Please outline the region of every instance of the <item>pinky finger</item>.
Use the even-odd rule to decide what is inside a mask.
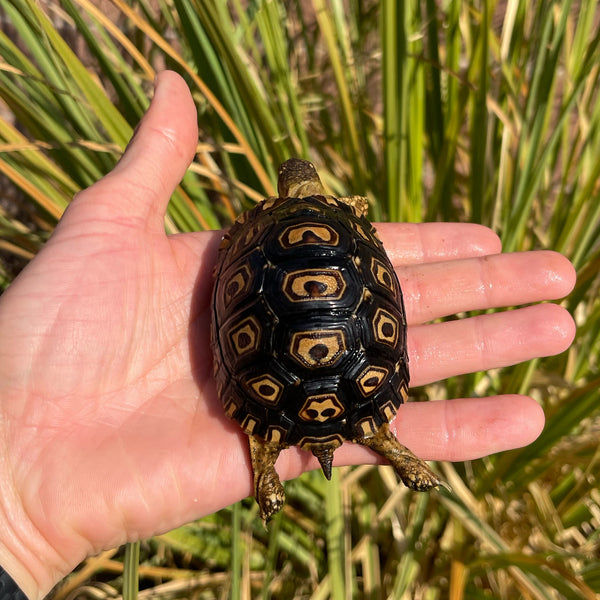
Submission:
[[[541,434],[545,419],[542,409],[532,397],[517,395],[503,395],[483,398],[464,398],[444,401],[412,402],[401,406],[391,427],[400,442],[423,460],[463,461],[471,460],[499,452],[522,447],[534,441]],[[287,479],[297,476],[304,471],[319,468],[317,460],[305,450],[294,447],[282,453],[276,466],[282,478]],[[385,460],[374,452],[358,444],[346,443],[336,450],[333,465],[385,464]]]
[[[443,401],[409,403],[401,407],[392,426],[401,442],[423,459],[430,460],[462,461],[475,459],[492,454],[525,446],[533,442],[542,432],[545,420],[544,413],[540,405],[532,397],[517,395],[503,395],[483,398],[465,398]]]

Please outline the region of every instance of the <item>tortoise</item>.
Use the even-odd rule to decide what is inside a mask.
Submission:
[[[292,157],[279,167],[278,197],[269,197],[240,216],[222,240],[218,253],[212,302],[211,341],[217,390],[227,416],[236,421],[248,436],[256,500],[265,523],[282,508],[286,497],[274,465],[282,449],[295,445],[314,453],[326,478],[330,479],[334,452],[346,439],[367,446],[388,460],[406,486],[417,491],[426,491],[442,483],[428,465],[399,443],[388,425],[407,396],[409,378],[405,313],[399,280],[375,230],[366,217],[369,202],[362,196],[335,197],[326,194],[313,163]]]

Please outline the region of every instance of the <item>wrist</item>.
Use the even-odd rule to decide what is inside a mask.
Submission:
[[[33,550],[25,546],[15,528],[15,523],[6,523],[5,519],[0,519],[0,529],[3,533],[0,543],[0,566],[16,584],[27,598],[31,600],[37,600],[42,598],[50,591],[54,584],[54,580],[50,572],[46,567],[45,561],[40,554],[36,554]]]
[[[0,597],[4,600],[28,600],[26,596],[6,571],[0,566]]]
[[[9,551],[6,545],[5,535],[0,543],[0,572],[5,571],[28,599],[33,600],[43,597],[41,591],[39,584],[24,557],[26,553],[22,552],[15,554]],[[4,526],[0,526],[4,534],[7,530]],[[16,556],[22,556],[21,560]]]
[[[30,600],[39,600],[49,593],[56,583],[71,570],[30,520],[9,478],[0,476],[0,531],[0,565]]]

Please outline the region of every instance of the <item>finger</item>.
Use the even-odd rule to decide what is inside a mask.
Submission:
[[[395,267],[416,264],[452,260],[469,257],[496,254],[501,251],[501,243],[497,235],[489,228],[476,224],[446,223],[376,223],[375,226],[392,263]]]
[[[169,195],[180,181],[193,158],[198,138],[196,109],[187,84],[177,73],[170,71],[163,71],[156,76],[154,95],[150,106],[140,123],[125,153],[113,173],[120,174],[125,171],[148,187]]]
[[[458,461],[471,460],[495,453],[525,446],[533,442],[542,432],[545,420],[544,413],[541,407],[534,399],[527,396],[510,395],[482,398],[467,398],[435,402],[413,402],[401,407],[393,426],[399,439],[418,455],[427,460],[439,460]]]
[[[454,261],[450,263],[442,262],[412,266],[400,269],[399,274],[409,323],[421,323],[460,312],[523,304],[565,297],[573,289],[576,279],[576,273],[571,263],[559,253],[548,251],[536,251],[491,255]]]
[[[504,395],[484,398],[466,398],[434,402],[410,402],[401,406],[391,427],[400,442],[424,460],[437,460],[458,461],[471,460],[506,450],[522,447],[534,441],[542,431],[544,424],[544,413],[538,403],[530,397],[517,395]],[[277,465],[278,472],[286,479],[294,477],[306,470],[318,468],[318,463],[308,452],[295,448],[280,455]],[[384,459],[357,444],[345,444],[335,451],[334,462],[336,466],[344,465],[385,463]]]
[[[447,223],[376,223],[375,226],[393,265],[397,267],[425,263],[431,263],[499,253],[502,246],[497,235],[487,227],[475,224]],[[198,234],[186,234],[179,239],[173,235],[172,240],[175,244],[187,247],[194,256],[207,247],[208,237]],[[223,232],[211,232],[211,234],[220,237]]]
[[[566,310],[556,304],[541,304],[516,310],[435,324],[411,326],[408,330],[408,345],[410,361],[411,385],[418,386],[458,375],[511,365],[538,357],[555,355],[567,349],[572,342],[575,334],[575,326],[572,318]]]
[[[154,95],[148,110],[140,122],[133,137],[120,161],[110,173],[91,187],[79,194],[69,210],[70,219],[83,203],[86,211],[81,221],[97,220],[138,219],[150,221],[152,227],[164,229],[163,220],[168,202],[173,191],[180,181],[193,158],[197,143],[197,114],[189,89],[182,78],[174,72],[165,71],[157,75]]]

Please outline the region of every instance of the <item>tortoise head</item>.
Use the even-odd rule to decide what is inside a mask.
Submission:
[[[303,198],[315,195],[325,195],[325,191],[314,165],[310,162],[302,159],[295,158],[291,158],[282,163],[279,169],[278,182],[278,193],[279,197],[284,198],[290,197],[297,198]]]

